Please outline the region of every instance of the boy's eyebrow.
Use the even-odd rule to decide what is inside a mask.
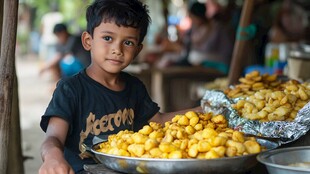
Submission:
[[[110,34],[114,34],[114,32],[108,31],[102,31],[99,33]],[[133,39],[138,41],[138,38],[134,36],[128,36],[125,38]]]

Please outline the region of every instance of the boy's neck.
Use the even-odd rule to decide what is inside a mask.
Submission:
[[[121,73],[115,74],[106,73],[104,74],[99,75],[99,74],[92,71],[87,68],[86,71],[86,72],[88,76],[102,85],[114,91],[120,91],[124,89],[125,85],[124,81],[121,77]]]

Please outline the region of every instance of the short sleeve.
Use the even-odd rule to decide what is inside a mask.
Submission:
[[[134,129],[137,130],[141,128],[145,125],[149,123],[148,122],[154,115],[158,113],[160,109],[157,103],[154,102],[149,95],[146,89],[146,88],[142,82],[140,82],[139,89],[138,101],[137,110],[135,114],[135,117],[137,117],[135,121]]]
[[[60,81],[57,85],[57,86],[54,92],[51,100],[44,114],[41,118],[41,120],[40,125],[43,131],[46,131],[48,124],[50,118],[54,116],[60,117],[61,118],[65,120],[71,125],[71,124],[73,120],[73,116],[75,111],[76,101],[76,97],[74,97],[74,92],[73,88],[69,84],[64,81]]]

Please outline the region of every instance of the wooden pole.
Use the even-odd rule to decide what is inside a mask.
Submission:
[[[164,17],[164,24],[165,22],[164,27],[164,32],[166,33],[161,33],[168,37],[168,22],[169,10],[168,8],[169,4],[169,0],[161,0],[162,6],[162,13]]]
[[[3,14],[4,4],[4,0],[0,0],[0,49],[1,47],[1,43],[2,33],[3,19]],[[1,48],[0,50],[0,55],[1,53]]]
[[[0,86],[1,84],[0,93],[0,141],[1,139],[0,148],[1,155],[0,162],[0,173],[3,174],[7,173],[8,159],[9,149],[8,151],[9,140],[9,136],[11,125],[12,106],[14,78],[15,78],[15,73],[14,69],[15,65],[15,50],[16,40],[17,20],[18,4],[18,0],[4,0],[3,7],[3,22],[2,33],[6,34],[2,34],[1,43],[0,66]]]
[[[7,174],[24,174],[24,167],[23,162],[24,162],[22,150],[21,145],[21,137],[20,120],[19,107],[18,80],[16,75],[16,71],[14,71],[15,77],[14,75],[13,95],[12,109],[11,122],[10,135],[9,146],[9,150],[10,154],[8,157],[8,165]]]
[[[237,37],[236,36],[235,47],[234,45],[233,55],[228,78],[229,78],[229,84],[232,85],[238,82],[238,80],[242,73],[243,67],[244,69],[244,64],[246,57],[244,56],[245,54],[245,48],[248,41],[247,39],[241,39]],[[245,0],[243,5],[240,22],[239,23],[239,29],[242,29],[248,27],[251,21],[252,13],[255,1],[256,0]],[[242,32],[238,34],[241,36],[245,35],[247,34],[242,31],[244,30],[239,30]]]

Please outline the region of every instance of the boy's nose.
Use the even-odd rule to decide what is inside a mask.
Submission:
[[[122,55],[122,51],[119,49],[113,49],[112,52],[112,54],[121,55]]]
[[[120,46],[115,46],[112,50],[112,54],[120,55],[123,54]]]

